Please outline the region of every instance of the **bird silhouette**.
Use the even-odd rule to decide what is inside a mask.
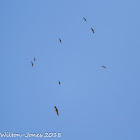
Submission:
[[[101,67],[105,68],[107,67],[103,66]]]
[[[55,105],[55,110],[58,116],[59,116],[58,111],[58,110]]]
[[[91,29],[94,34],[94,31],[92,27]]]
[[[60,43],[61,43],[61,39],[59,38]]]
[[[32,68],[33,66],[33,62],[31,60]]]
[[[34,58],[34,62],[36,59],[37,58]]]
[[[82,18],[86,21],[87,21],[84,17]]]
[[[59,86],[61,84],[59,80],[58,83],[59,81]]]

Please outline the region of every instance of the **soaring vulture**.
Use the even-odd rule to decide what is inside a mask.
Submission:
[[[61,39],[59,38],[60,43],[61,43]]]
[[[33,66],[33,62],[31,60],[32,68]]]
[[[59,80],[58,83],[59,81],[59,86],[61,84]]]
[[[92,27],[91,29],[94,34],[94,31]]]
[[[103,66],[101,67],[105,68],[107,67]]]
[[[85,21],[87,20],[83,17],[83,18]]]
[[[55,105],[55,109],[58,116],[59,116],[58,111],[58,110]]]

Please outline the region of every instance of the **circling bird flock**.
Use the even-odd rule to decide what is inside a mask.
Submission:
[[[58,110],[56,106],[54,106],[55,110],[57,115],[59,116]],[[83,16],[84,21],[88,22],[87,21],[85,17],[84,18]],[[94,29],[92,27],[91,29],[94,34]],[[59,80],[58,82],[59,86],[61,84]],[[59,38],[60,43],[62,43],[61,39]],[[106,66],[102,66],[102,68],[106,68]],[[31,62],[33,68],[33,64],[34,65],[32,61]],[[34,58],[34,61],[36,61],[36,58]]]

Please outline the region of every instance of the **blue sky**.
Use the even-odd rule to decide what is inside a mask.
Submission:
[[[136,0],[119,0],[115,1],[109,0],[73,0],[69,1],[61,0],[40,0],[26,0],[22,1],[16,0],[0,0],[0,86],[1,99],[0,104],[1,107],[0,112],[0,132],[28,133],[61,132],[62,138],[48,138],[51,140],[59,139],[64,140],[82,140],[86,139],[99,140],[140,140],[140,83],[140,73],[140,44],[139,37],[140,27],[139,10],[140,1]],[[60,115],[57,116],[54,108],[55,104],[58,109]],[[36,57],[33,68],[31,62]],[[83,17],[87,18],[87,22],[83,21]],[[103,65],[107,67],[106,69],[101,68]],[[23,140],[23,138],[10,138]],[[61,80],[61,86],[57,83]],[[58,42],[61,37],[62,43]],[[32,140],[37,138],[26,138]],[[96,32],[92,33],[91,28]],[[0,138],[6,140],[9,138]]]

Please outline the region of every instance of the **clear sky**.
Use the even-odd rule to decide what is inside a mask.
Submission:
[[[68,0],[1,0],[0,3],[0,98],[0,132],[22,133],[30,133],[61,132],[61,138],[48,138],[51,140],[83,140],[87,139],[94,140],[140,140],[140,17],[140,0],[134,0]],[[23,140],[25,139],[34,140],[39,138],[10,138],[16,140]],[[58,107],[59,115],[58,117],[55,111],[54,106]],[[31,64],[35,56],[36,60],[33,67]],[[87,22],[83,21],[83,17],[87,18]],[[106,70],[100,66],[107,66]],[[0,139],[5,140],[9,139],[0,137]],[[57,83],[61,80],[61,86]],[[62,43],[58,42],[61,37]],[[92,33],[91,28],[96,32]]]

